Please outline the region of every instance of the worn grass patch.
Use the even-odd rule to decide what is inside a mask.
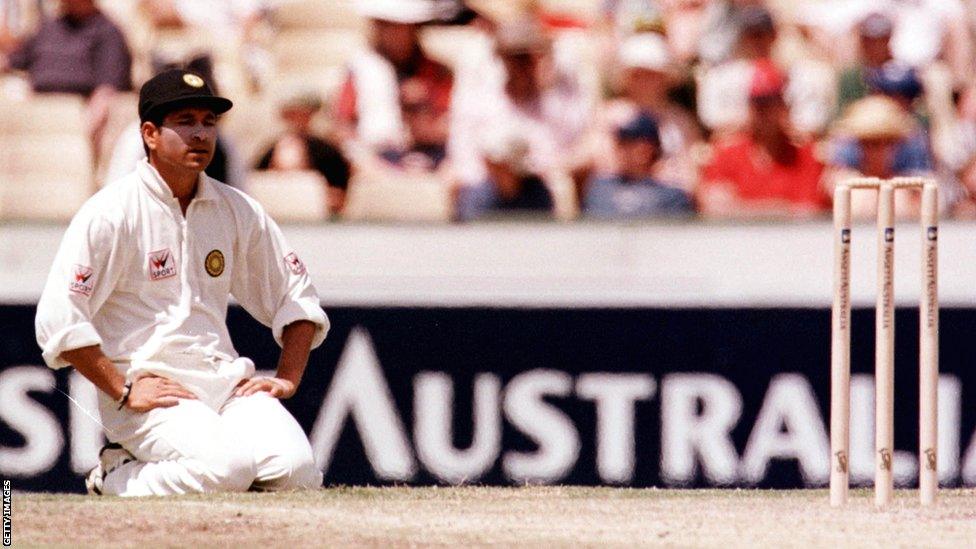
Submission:
[[[643,545],[727,547],[731,546],[912,547],[976,547],[976,490],[943,490],[937,507],[920,509],[915,491],[901,491],[889,510],[874,510],[870,491],[855,491],[848,508],[830,509],[825,491],[679,490],[568,487],[352,488],[339,487],[311,492],[268,494],[257,493],[134,499],[54,494],[13,494],[13,540],[15,546],[95,546],[128,547],[266,546],[452,546],[523,545],[546,546],[628,546]]]

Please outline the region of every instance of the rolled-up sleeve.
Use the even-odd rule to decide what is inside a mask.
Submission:
[[[289,247],[279,227],[258,205],[252,204],[256,218],[249,228],[235,259],[235,267],[231,291],[236,300],[258,321],[271,328],[274,339],[281,346],[283,329],[291,323],[304,320],[314,323],[317,327],[311,348],[316,348],[325,340],[329,327],[329,320],[320,305],[318,296],[304,264],[297,253]]]
[[[91,215],[91,208],[80,211],[67,230],[56,256],[38,305],[35,321],[36,337],[46,364],[55,370],[70,365],[60,357],[66,351],[101,344],[102,340],[92,322],[92,317],[109,294],[117,276],[112,267],[112,258],[117,255],[117,231],[103,218]]]

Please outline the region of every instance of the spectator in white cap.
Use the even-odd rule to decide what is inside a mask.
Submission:
[[[591,119],[577,81],[558,78],[553,69],[553,43],[533,17],[522,17],[517,20],[501,24],[495,32],[495,53],[500,61],[503,78],[486,86],[479,102],[455,104],[448,146],[461,187],[458,199],[459,218],[470,219],[493,211],[522,209],[551,211],[556,204],[554,194],[561,194],[578,160],[578,148]]]
[[[633,35],[622,43],[618,52],[619,80],[620,97],[607,103],[600,126],[595,164],[598,171],[614,168],[606,164],[607,159],[614,159],[614,154],[608,154],[613,147],[612,130],[626,120],[633,119],[638,113],[652,117],[657,123],[660,136],[660,158],[656,168],[656,176],[687,191],[692,191],[697,179],[697,167],[692,157],[692,146],[701,139],[701,132],[692,114],[673,101],[668,94],[675,81],[673,61],[666,42],[659,33],[647,32]]]
[[[408,81],[414,86],[419,84],[424,86],[437,116],[447,116],[454,77],[448,68],[427,56],[421,48],[419,33],[421,25],[440,19],[445,10],[443,3],[426,0],[361,0],[358,4],[359,13],[370,21],[370,48],[359,52],[349,62],[347,75],[336,104],[336,116],[342,141],[353,144],[352,155],[373,154],[382,149],[403,146],[408,137],[400,102],[401,86]]]

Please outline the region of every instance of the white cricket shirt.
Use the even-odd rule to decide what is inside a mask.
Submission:
[[[109,185],[90,198],[73,218],[59,249],[37,309],[36,332],[46,363],[53,369],[69,365],[59,356],[66,351],[96,344],[131,379],[139,373],[149,372],[181,379],[188,369],[197,371],[192,376],[215,375],[221,364],[239,361],[225,323],[230,294],[256,319],[269,327],[280,346],[283,327],[298,320],[308,320],[318,325],[313,348],[324,340],[329,324],[303,263],[286,242],[278,226],[252,198],[201,173],[197,191],[184,216],[174,194],[152,166],[144,159],[133,173]]]

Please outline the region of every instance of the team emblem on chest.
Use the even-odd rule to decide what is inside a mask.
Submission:
[[[163,279],[177,275],[175,260],[169,248],[162,250],[148,253],[148,260],[149,276],[152,281]]]
[[[225,264],[224,256],[220,250],[214,249],[207,254],[205,261],[205,268],[207,273],[212,277],[219,277],[224,272]]]

